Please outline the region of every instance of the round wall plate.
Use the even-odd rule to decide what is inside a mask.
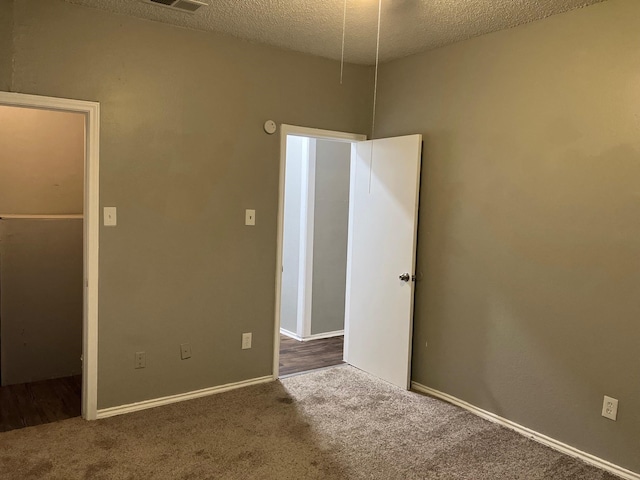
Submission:
[[[264,129],[266,133],[270,134],[270,135],[275,133],[277,129],[276,123],[272,120],[267,120],[264,125]]]

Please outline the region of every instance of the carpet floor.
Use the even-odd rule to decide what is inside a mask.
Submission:
[[[616,477],[559,453],[451,405],[429,397],[400,390],[348,366],[341,366],[269,383],[94,422],[72,419],[0,434],[0,478],[15,480],[41,479],[134,480],[146,479],[215,480],[258,479],[379,479],[383,480],[404,479],[549,479],[612,480]]]

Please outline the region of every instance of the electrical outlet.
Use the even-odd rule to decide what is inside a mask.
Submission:
[[[135,355],[135,369],[141,369],[146,367],[146,353],[144,352],[136,352]]]
[[[250,349],[252,345],[252,333],[243,333],[242,336],[242,349]]]
[[[180,345],[181,353],[181,359],[184,360],[190,358],[191,358],[191,349],[190,344],[185,343]]]
[[[602,416],[610,419],[614,421],[618,420],[617,419],[618,405],[618,400],[604,395],[604,399],[602,412]]]

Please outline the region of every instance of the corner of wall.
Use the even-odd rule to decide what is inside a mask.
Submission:
[[[0,90],[7,91],[12,91],[13,86],[15,49],[14,46],[14,0],[0,0]]]

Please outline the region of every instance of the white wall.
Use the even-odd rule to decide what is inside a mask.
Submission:
[[[301,216],[303,171],[304,162],[308,162],[308,140],[302,137],[288,136],[287,141],[284,210],[282,291],[281,296],[281,328],[295,334],[299,333],[297,324],[299,303],[300,260]]]

